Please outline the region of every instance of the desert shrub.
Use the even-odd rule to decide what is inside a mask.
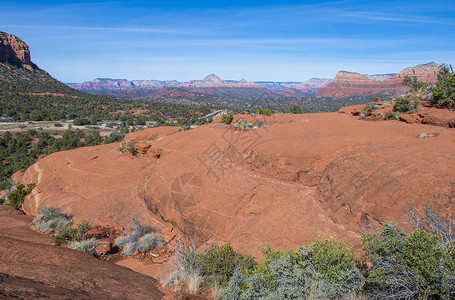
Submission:
[[[177,131],[177,132],[181,132],[190,130],[191,128],[191,126],[189,125],[182,125]]]
[[[60,230],[54,232],[56,233],[50,238],[51,242],[56,243],[65,243],[73,240],[76,234],[76,232],[72,227],[73,223],[72,221],[68,223]]]
[[[370,297],[374,299],[424,299],[453,298],[455,294],[455,252],[452,243],[443,243],[439,237],[421,228],[417,228],[414,232],[407,233],[393,224],[386,223],[383,228],[371,233],[365,234],[362,238],[362,243],[368,258],[372,265],[366,280],[366,288]]]
[[[446,107],[455,107],[455,75],[453,72],[452,66],[448,65],[442,65],[442,70],[435,85],[436,86],[432,89],[433,95],[433,101],[441,106]]]
[[[171,245],[174,251],[175,255],[173,259],[172,264],[176,271],[171,274],[164,282],[164,286],[172,286],[177,287],[181,286],[183,282],[188,282],[188,286],[190,293],[197,294],[200,288],[203,283],[202,270],[202,266],[200,262],[199,255],[196,249],[194,242],[188,245],[181,241],[179,241],[178,245],[175,247]]]
[[[122,153],[124,153],[125,149],[125,146],[124,145],[120,145],[120,146],[116,148],[116,150]]]
[[[59,208],[51,207],[43,207],[30,225],[32,229],[45,233],[53,233],[50,239],[53,243],[80,242],[87,241],[87,232],[92,228],[87,220],[83,220],[73,228],[72,216],[70,214],[62,213]]]
[[[130,155],[134,156],[138,154],[137,150],[133,141],[128,141],[126,144],[126,149]]]
[[[173,248],[176,255],[173,264],[175,268],[183,274],[188,273],[202,273],[202,267],[199,258],[199,254],[193,241],[190,245],[187,245],[183,242],[179,242],[178,246]]]
[[[164,246],[164,242],[159,234],[155,232],[155,229],[148,225],[141,224],[140,221],[133,219],[133,225],[130,229],[131,233],[128,235],[122,235],[115,241],[115,245],[122,249],[122,255],[127,256],[132,256],[137,249],[141,252],[146,252],[151,250],[155,248],[159,248]]]
[[[269,247],[262,249],[265,257],[261,263],[255,266],[252,271],[237,268],[227,285],[220,293],[221,299],[303,299],[312,297],[319,299],[334,299],[361,291],[363,284],[361,275],[363,267],[354,257],[354,252],[346,248],[343,243],[333,242],[326,240],[318,240],[302,246],[295,250],[273,250]]]
[[[32,228],[43,233],[49,233],[58,232],[62,230],[68,224],[72,222],[72,216],[68,214],[62,213],[59,208],[51,207],[43,207],[38,215],[34,219],[32,224]]]
[[[35,186],[34,182],[31,184],[27,184],[27,188],[22,184],[17,185],[14,191],[9,194],[7,198],[10,205],[16,208],[20,208],[22,205],[26,196],[31,193],[31,192]]]
[[[259,108],[257,111],[258,114],[269,116],[273,114],[272,113],[270,110],[262,108]]]
[[[399,118],[398,114],[394,112],[387,112],[385,116],[384,117],[385,120],[398,120]]]
[[[138,239],[136,246],[137,250],[144,253],[156,248],[160,248],[164,246],[164,243],[162,238],[158,233],[152,232],[146,234]]]
[[[289,112],[292,114],[301,114],[303,113],[302,109],[300,105],[291,105],[289,108]]]
[[[412,101],[408,98],[398,97],[394,98],[395,102],[393,109],[394,112],[403,113],[416,113],[419,103],[418,101]]]
[[[51,238],[51,242],[57,243],[78,242],[82,242],[86,240],[86,235],[87,231],[91,228],[88,221],[84,220],[75,226],[75,228],[72,227],[73,223],[74,222],[70,221],[60,229],[56,230],[54,234]]]
[[[226,285],[234,273],[236,268],[240,268],[241,270],[248,269],[252,269],[256,263],[253,257],[234,251],[231,245],[229,243],[222,246],[212,245],[205,253],[200,255],[199,259],[202,269],[203,276],[206,281],[214,285],[218,285],[222,286]]]
[[[265,121],[261,119],[259,120],[257,120],[255,124],[255,127],[259,128],[263,128],[265,125]]]
[[[232,123],[234,116],[233,114],[224,114],[224,116],[223,114],[220,122],[225,124],[229,124],[228,125]]]
[[[177,247],[173,247],[176,255],[176,259],[173,263],[177,270],[178,270],[183,274],[195,274],[193,273],[202,274],[202,266],[200,260],[200,255],[197,251],[195,244],[192,241],[190,244],[186,244],[180,240]]]
[[[95,253],[95,249],[98,245],[98,241],[94,238],[90,238],[92,239],[72,240],[70,243],[69,241],[68,248],[88,253],[92,255],[96,254]]]

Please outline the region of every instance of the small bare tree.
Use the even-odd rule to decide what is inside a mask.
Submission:
[[[417,209],[414,205],[407,201],[406,205],[403,210],[407,217],[406,221],[414,228],[421,228],[435,235],[439,236],[444,244],[454,242],[454,231],[455,221],[452,217],[448,216],[441,216],[439,212],[435,208],[433,202],[427,203],[423,201],[423,213]]]

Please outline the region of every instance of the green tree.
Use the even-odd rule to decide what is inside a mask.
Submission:
[[[231,124],[233,120],[234,116],[233,114],[224,114],[223,116],[222,114],[221,122],[227,124]]]
[[[272,113],[270,110],[262,108],[259,108],[257,111],[258,114],[269,116],[273,114]]]
[[[289,112],[292,114],[300,114],[302,113],[302,109],[301,106],[297,105],[291,105],[289,108]]]
[[[455,107],[455,74],[453,73],[453,69],[451,65],[442,65],[442,70],[439,76],[435,86],[432,90],[433,94],[433,101],[439,105],[445,107]]]
[[[403,78],[402,85],[410,87],[412,92],[424,91],[428,86],[429,88],[430,84],[429,82],[423,82],[418,80],[418,77],[415,76],[411,77],[407,75]]]

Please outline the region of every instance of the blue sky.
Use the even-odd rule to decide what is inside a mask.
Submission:
[[[30,45],[33,61],[56,78],[65,82],[79,82],[101,77],[136,79],[184,80],[199,79],[212,72],[225,79],[236,79],[282,81],[304,81],[313,77],[333,78],[338,70],[345,70],[369,74],[398,72],[407,67],[432,61],[440,63],[455,63],[455,1],[289,1],[182,1],[178,0],[164,1],[0,1],[0,30],[17,35]]]

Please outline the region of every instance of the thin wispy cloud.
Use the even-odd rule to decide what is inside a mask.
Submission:
[[[420,16],[406,15],[401,15],[381,14],[370,12],[363,11],[359,12],[353,12],[344,14],[345,17],[350,18],[365,20],[374,21],[398,22],[409,23],[425,23],[432,24],[451,25],[455,25],[455,22],[442,19],[429,18],[425,18]]]
[[[185,30],[171,29],[156,28],[140,27],[108,27],[86,26],[72,26],[50,25],[22,25],[4,24],[0,24],[0,28],[13,28],[36,29],[64,30],[104,31],[114,31],[127,32],[150,33],[173,34],[185,35],[192,34],[201,34],[201,32],[197,32]]]

